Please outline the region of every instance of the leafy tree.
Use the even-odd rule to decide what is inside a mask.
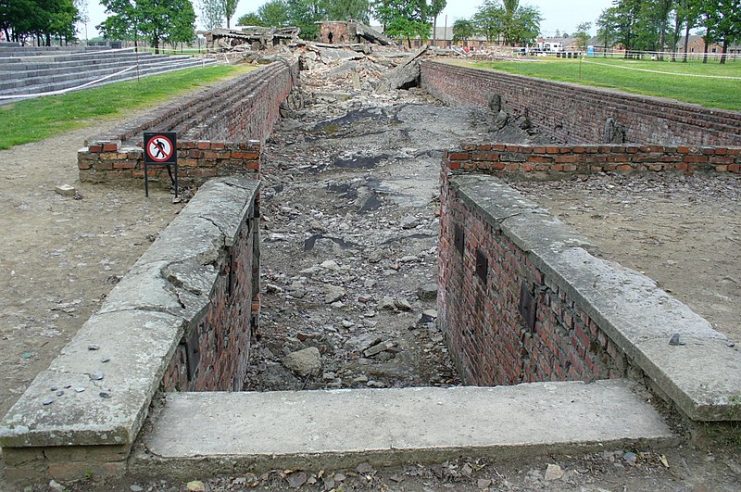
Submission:
[[[190,0],[100,0],[109,16],[98,28],[102,31],[107,39],[133,39],[137,44],[140,37],[146,38],[158,54],[162,42],[188,42],[194,38],[195,13]]]
[[[599,39],[603,44],[605,58],[607,55],[607,50],[614,44],[618,37],[618,30],[619,20],[617,8],[613,6],[606,9],[602,12],[596,23],[598,28],[597,35]]]
[[[272,0],[262,5],[258,10],[257,15],[261,21],[263,26],[272,27],[281,27],[286,26],[289,22],[289,10],[288,3],[284,0]]]
[[[719,63],[725,63],[727,58],[726,53],[730,44],[741,39],[741,0],[701,0],[701,15],[704,21],[705,34],[703,36],[705,43],[704,57],[703,62],[707,63],[707,54],[709,45],[716,41],[722,43],[722,55]]]
[[[386,34],[390,36],[407,40],[409,47],[411,47],[411,39],[417,37],[423,40],[429,39],[430,33],[430,11],[426,0],[382,0],[376,2],[374,8],[374,15],[384,25]]]
[[[303,39],[313,39],[317,37],[318,33],[318,29],[316,22],[326,18],[325,0],[287,0],[289,11],[289,21],[290,25],[300,27]]]
[[[587,49],[588,42],[591,37],[590,32],[593,25],[589,22],[579,23],[576,28],[578,30],[573,34],[577,41],[579,50],[584,51]]]
[[[369,23],[371,7],[369,0],[325,0],[326,17],[331,20],[343,20],[347,21],[351,20],[358,21],[365,23]]]
[[[474,15],[473,20],[478,32],[484,35],[488,42],[494,42],[498,40],[504,31],[505,27],[505,11],[497,2],[490,0],[485,0]]]
[[[222,26],[225,14],[224,11],[224,6],[222,0],[199,0],[199,9],[201,13],[201,21],[205,29],[209,31]]]
[[[38,44],[50,45],[52,37],[57,37],[60,41],[73,39],[75,35],[75,24],[78,19],[78,11],[73,0],[0,0],[0,27],[8,39],[24,43],[30,37],[36,37]]]
[[[447,4],[447,0],[431,0],[428,6],[427,11],[427,15],[433,18],[433,25],[432,23],[433,31],[433,41],[437,40],[436,39],[437,20],[439,15],[445,8]]]
[[[476,27],[473,21],[464,19],[460,19],[455,21],[453,25],[453,41],[457,42],[460,41],[467,41],[476,34]]]
[[[228,30],[230,27],[230,19],[234,16],[239,0],[222,0],[224,16],[225,16]]]
[[[238,18],[237,25],[242,26],[264,26],[264,23],[260,17],[256,12],[245,14]]]

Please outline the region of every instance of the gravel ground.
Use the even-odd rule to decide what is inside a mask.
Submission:
[[[512,182],[513,186],[526,193],[595,244],[605,257],[645,274],[709,321],[714,327],[737,343],[741,342],[741,210],[741,179],[737,176],[705,175],[686,176],[660,173],[656,174],[628,176],[603,174],[583,179],[554,182]]]

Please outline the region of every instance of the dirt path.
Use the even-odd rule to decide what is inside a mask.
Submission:
[[[76,153],[93,129],[77,130],[39,143],[24,145],[0,152],[0,160],[4,172],[0,182],[0,229],[4,237],[0,244],[0,387],[0,414],[4,414],[25,390],[37,373],[44,369],[95,310],[116,282],[146,249],[159,231],[167,225],[181,207],[171,204],[169,193],[157,190],[146,200],[142,189],[121,189],[77,183]],[[55,193],[54,187],[65,183],[75,185],[82,198],[64,197]],[[101,130],[116,124],[108,121],[96,127]]]

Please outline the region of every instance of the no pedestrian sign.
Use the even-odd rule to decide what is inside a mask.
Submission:
[[[177,162],[176,139],[176,132],[161,132],[159,133],[144,133],[145,162],[149,164],[174,164]]]

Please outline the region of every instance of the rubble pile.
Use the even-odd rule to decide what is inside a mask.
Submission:
[[[490,141],[531,142],[542,138],[514,125],[494,126],[498,113],[489,108],[448,108],[417,87],[398,91],[393,80],[432,53],[423,51],[412,54],[394,48],[347,46],[307,43],[292,48],[301,61],[300,85],[282,106],[282,119],[267,144],[262,193],[262,309],[260,325],[253,347],[245,391],[457,385],[461,384],[437,324],[436,299],[439,173],[443,150],[461,143]]]

